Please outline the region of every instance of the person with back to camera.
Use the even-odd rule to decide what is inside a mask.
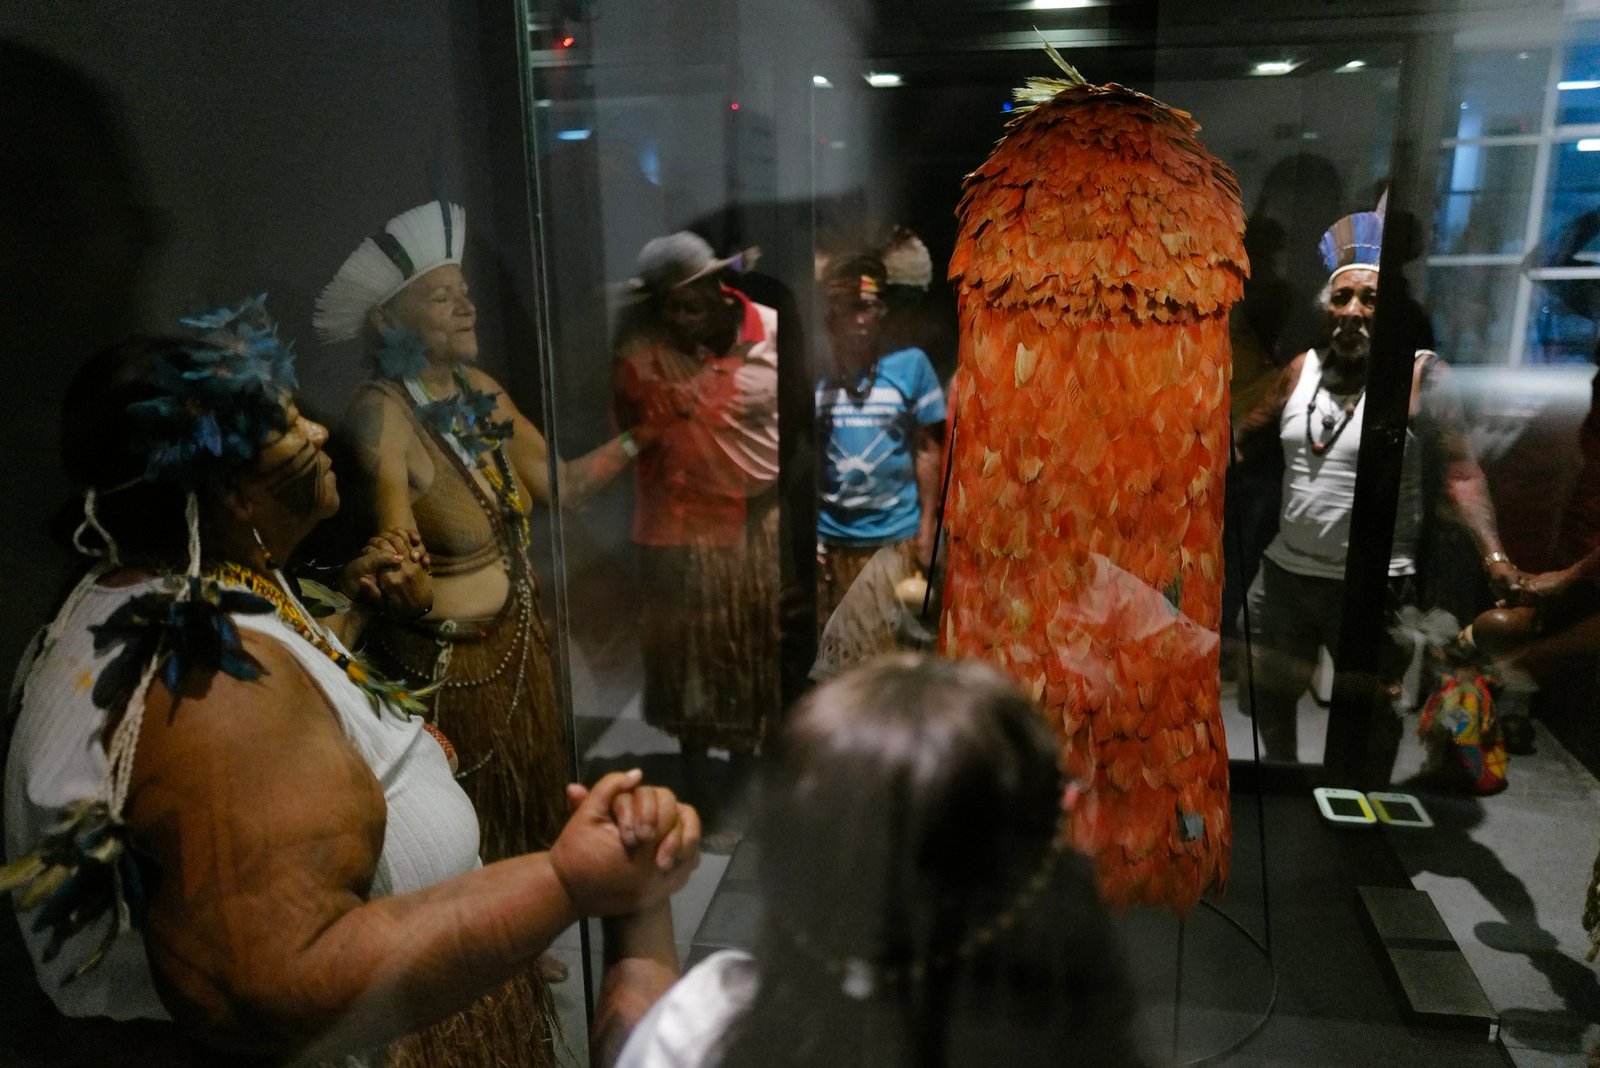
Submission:
[[[97,1064],[303,1063],[371,1050],[440,1019],[437,1064],[553,1064],[525,974],[554,937],[581,916],[659,910],[697,862],[698,819],[666,791],[641,786],[637,771],[606,776],[591,792],[570,788],[576,812],[550,850],[482,866],[473,807],[452,778],[448,741],[417,717],[418,697],[349,651],[375,607],[409,615],[428,608],[433,590],[406,530],[376,536],[338,580],[352,606],[325,626],[312,615],[280,568],[308,532],[340,506],[323,428],[297,411],[290,354],[257,301],[190,321],[188,337],[134,339],[100,354],[80,372],[69,391],[63,438],[68,470],[88,488],[76,544],[103,557],[68,598],[21,672],[20,711],[5,774],[5,866],[0,889],[13,889],[40,983],[66,1018],[59,1032]]]
[[[638,1021],[615,1063],[623,1068],[710,1066],[967,1066],[1092,1065],[1113,1068],[1142,1064],[1129,1035],[1134,1005],[1087,862],[1063,839],[1063,813],[1070,800],[1050,734],[1024,695],[990,667],[898,654],[837,677],[806,697],[778,738],[757,825],[765,922],[757,952],[718,951],[683,977]],[[657,937],[654,970],[638,966],[638,985],[608,990],[611,1006],[648,999],[642,987],[671,973],[670,938]],[[601,1011],[602,1024],[620,1031],[626,1011]],[[644,939],[617,949],[647,959],[651,945]]]

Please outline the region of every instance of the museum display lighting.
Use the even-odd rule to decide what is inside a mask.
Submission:
[[[903,77],[897,73],[887,72],[869,72],[863,76],[869,85],[876,88],[888,88],[899,87],[903,85]]]
[[[1289,74],[1301,64],[1297,61],[1281,60],[1259,62],[1253,65],[1251,73],[1260,76],[1277,76]]]
[[[826,76],[819,74],[813,76],[812,83],[815,88],[832,88],[833,84]]]
[[[1357,59],[1353,59],[1344,64],[1338,69],[1342,72],[1350,72],[1360,70],[1365,68],[1367,64],[1364,60]]]

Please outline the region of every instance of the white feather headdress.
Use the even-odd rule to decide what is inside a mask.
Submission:
[[[417,277],[444,264],[460,264],[465,242],[465,211],[459,205],[435,201],[405,211],[390,220],[378,234],[365,239],[347,259],[317,299],[313,325],[324,342],[344,341],[357,337],[371,309],[388,301]]]

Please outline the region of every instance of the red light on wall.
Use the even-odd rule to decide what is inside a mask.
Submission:
[[[739,102],[735,101],[730,103],[730,109],[734,111],[739,111],[741,106]]]
[[[574,36],[568,35],[560,39],[559,46],[564,49],[572,47],[575,44],[576,40]]]

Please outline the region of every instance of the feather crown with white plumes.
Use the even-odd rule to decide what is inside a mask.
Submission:
[[[388,302],[415,279],[442,265],[462,263],[466,233],[465,209],[440,199],[410,209],[390,219],[378,233],[364,239],[345,261],[317,299],[312,324],[324,342],[340,342],[358,337],[372,309]]]

